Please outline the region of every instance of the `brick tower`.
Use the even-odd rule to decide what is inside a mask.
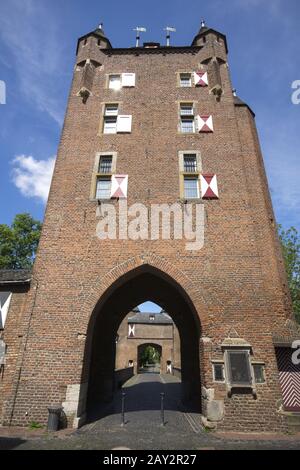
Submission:
[[[299,407],[299,392],[292,387],[288,395],[282,397],[276,353],[288,361],[292,341],[297,335],[266,177],[252,109],[233,94],[227,59],[228,49],[225,35],[203,25],[190,46],[175,47],[149,43],[133,48],[113,48],[101,27],[79,39],[73,79],[40,243],[25,304],[21,312],[10,310],[3,338],[7,343],[6,372],[2,379],[1,412],[3,424],[24,425],[31,421],[47,422],[47,406],[62,404],[70,427],[83,424],[96,404],[110,400],[113,392],[116,331],[128,312],[146,300],[156,301],[172,318],[180,334],[182,390],[182,402],[197,404],[204,421],[212,421],[220,429],[256,431],[287,429],[286,410]],[[171,219],[197,209],[203,223],[196,230],[204,231],[204,242],[196,249],[188,248],[186,239],[171,229],[171,238],[155,233],[159,219],[152,216],[152,207],[162,204],[172,212]],[[108,214],[117,216],[116,224],[104,225]],[[132,220],[139,214],[146,215],[142,226]],[[127,222],[121,211],[129,208]],[[10,329],[9,316],[17,318]]]

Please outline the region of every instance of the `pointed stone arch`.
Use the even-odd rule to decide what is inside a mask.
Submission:
[[[172,317],[180,333],[183,369],[182,373],[183,381],[183,396],[188,400],[197,399],[200,404],[201,399],[200,386],[200,375],[199,344],[201,333],[200,313],[206,313],[206,305],[198,289],[188,276],[163,258],[153,254],[143,254],[126,261],[109,271],[105,277],[91,287],[83,305],[83,313],[86,319],[86,340],[81,383],[86,396],[81,397],[81,409],[78,415],[82,415],[85,407],[82,403],[86,402],[89,410],[95,396],[102,397],[104,402],[112,398],[115,353],[113,343],[119,325],[124,317],[132,308],[146,300],[151,300],[163,307]]]

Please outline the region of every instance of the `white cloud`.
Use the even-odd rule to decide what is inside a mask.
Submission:
[[[21,93],[24,98],[36,106],[41,112],[45,112],[61,126],[63,119],[63,109],[61,95],[60,80],[62,76],[62,68],[65,62],[63,58],[63,46],[59,39],[59,21],[54,16],[49,6],[32,0],[11,0],[1,4],[0,27],[0,37],[7,49],[8,54],[0,59],[4,63],[8,63],[16,71]]]
[[[31,156],[19,155],[13,161],[14,167],[12,175],[14,184],[21,192],[25,197],[34,197],[40,199],[44,202],[47,202],[52,177],[55,161],[55,157],[51,157],[47,160],[38,160]]]

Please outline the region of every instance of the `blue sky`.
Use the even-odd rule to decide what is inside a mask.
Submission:
[[[202,17],[208,25],[227,34],[232,80],[240,97],[250,105],[255,113],[277,221],[287,227],[294,225],[300,230],[300,216],[298,208],[300,196],[300,161],[299,157],[300,139],[300,105],[291,104],[292,82],[300,78],[299,27],[300,0],[212,0],[208,2],[176,0],[126,1],[103,2],[92,0],[0,0],[0,80],[5,81],[7,89],[7,103],[0,106],[0,170],[1,174],[0,197],[0,223],[10,224],[16,213],[27,212],[42,220],[49,183],[59,140],[74,63],[77,38],[94,29],[100,22],[104,23],[105,32],[115,47],[128,47],[134,45],[135,39],[132,29],[136,26],[148,27],[142,39],[164,42],[163,28],[167,25],[176,27],[177,31],[172,38],[173,45],[189,45],[198,30]]]

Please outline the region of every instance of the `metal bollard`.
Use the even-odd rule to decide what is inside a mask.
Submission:
[[[123,390],[122,392],[122,419],[121,426],[124,426],[125,424],[125,400],[126,394]]]
[[[61,414],[63,408],[59,405],[57,406],[52,406],[48,407],[48,412],[49,412],[47,428],[48,431],[57,431],[59,426],[59,421]]]
[[[165,393],[163,392],[161,392],[161,426],[164,426],[165,425],[164,412],[164,401]]]

